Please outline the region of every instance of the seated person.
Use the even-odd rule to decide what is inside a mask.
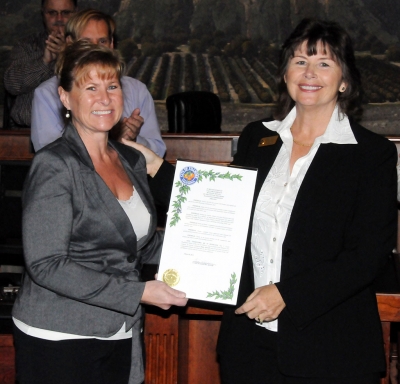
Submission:
[[[124,98],[124,109],[120,125],[120,132],[118,136],[131,140],[135,140],[151,149],[161,157],[165,154],[166,147],[161,137],[152,97],[144,84],[137,80],[123,75],[121,80]],[[35,91],[32,110],[31,140],[36,151],[60,137],[65,125],[63,107],[57,94],[58,78],[55,76],[39,86]],[[79,40],[84,40],[111,48],[113,48],[113,37],[115,29],[115,22],[111,17],[99,11],[90,9],[78,12],[70,19],[66,26],[66,42],[70,43]]]
[[[75,11],[77,4],[77,0],[42,0],[42,17],[45,30],[38,33],[32,36],[27,37],[18,42],[11,52],[10,63],[4,74],[4,85],[7,92],[15,97],[15,101],[11,109],[10,114],[13,126],[31,126],[31,108],[34,90],[40,84],[54,75],[54,65],[59,53],[64,45],[64,30],[66,22]]]

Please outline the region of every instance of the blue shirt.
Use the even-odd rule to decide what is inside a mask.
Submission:
[[[34,93],[34,97],[32,107],[31,130],[31,138],[35,151],[37,151],[46,145],[61,137],[65,125],[62,113],[63,107],[58,94],[58,78],[54,76],[37,87]],[[154,107],[154,102],[145,84],[131,77],[123,76],[121,82],[124,100],[124,106],[122,118],[129,117],[135,108],[140,108],[140,114],[143,118],[144,122],[136,139],[137,142],[144,145],[152,150],[161,157],[165,155],[166,147],[162,139]]]

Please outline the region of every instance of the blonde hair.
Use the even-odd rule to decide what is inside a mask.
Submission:
[[[59,78],[59,85],[67,92],[71,91],[74,84],[79,85],[86,81],[90,76],[90,72],[95,69],[100,79],[108,79],[116,76],[120,83],[123,72],[123,62],[118,51],[102,46],[90,43],[84,40],[79,40],[66,46],[64,50],[59,56],[57,63],[57,71]]]
[[[88,10],[83,10],[76,13],[69,19],[65,27],[65,35],[66,39],[69,36],[72,40],[74,42],[80,39],[82,32],[86,27],[91,20],[101,21],[102,20],[107,24],[109,37],[111,42],[116,29],[116,24],[112,17],[100,11],[92,9],[86,9]]]

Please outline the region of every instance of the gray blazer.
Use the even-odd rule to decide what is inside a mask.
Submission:
[[[61,332],[90,336],[106,337],[115,334],[125,322],[127,330],[133,327],[132,365],[130,383],[141,383],[144,377],[140,336],[142,313],[140,301],[145,285],[140,278],[142,263],[158,263],[162,241],[162,234],[156,231],[156,212],[147,182],[145,159],[138,151],[116,142],[108,143],[116,150],[129,177],[151,215],[151,219],[148,234],[138,242],[130,221],[115,197],[95,170],[87,150],[74,127],[69,125],[61,138],[46,147],[35,155],[25,184],[23,196],[23,240],[26,268],[24,280],[13,310],[14,317],[34,327]]]

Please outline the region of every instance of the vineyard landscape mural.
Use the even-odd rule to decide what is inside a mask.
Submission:
[[[89,7],[96,8],[113,15],[117,22],[117,46],[127,63],[127,74],[140,80],[146,84],[156,104],[162,129],[167,129],[165,120],[165,98],[174,93],[192,90],[202,90],[214,92],[219,96],[223,106],[223,121],[226,131],[236,127],[229,119],[235,119],[238,129],[248,122],[268,115],[276,97],[275,75],[280,45],[297,23],[304,17],[318,17],[337,21],[349,31],[353,38],[357,55],[358,66],[362,75],[364,90],[364,102],[368,109],[378,105],[384,113],[385,118],[397,116],[400,100],[400,0],[388,0],[380,2],[374,0],[78,0],[80,9]],[[0,37],[1,58],[0,63],[1,79],[10,49],[17,39],[41,29],[40,0],[2,0],[0,7],[0,24],[2,33]]]

